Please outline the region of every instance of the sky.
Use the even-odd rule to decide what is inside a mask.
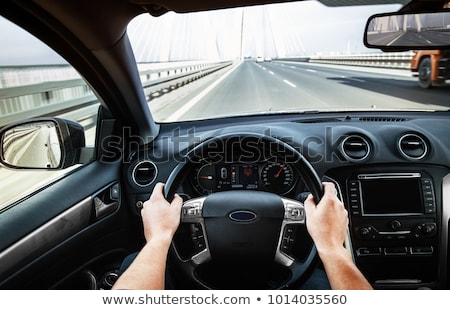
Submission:
[[[0,55],[0,65],[23,65],[46,64],[57,64],[66,63],[64,59],[50,49],[40,41],[28,33],[10,22],[4,18],[0,16],[0,38],[1,42]]]
[[[373,52],[363,46],[363,34],[366,22],[369,16],[376,13],[396,11],[401,7],[397,5],[368,6],[337,8],[330,8],[313,1],[281,4],[186,14],[169,13],[159,18],[154,18],[146,14],[137,17],[129,26],[129,34],[138,61],[143,62],[179,60],[198,58],[236,58],[241,56],[258,57],[283,57],[310,56],[322,54]],[[154,45],[149,38],[156,38]]]
[[[128,27],[128,33],[138,62],[149,62],[215,59],[232,59],[241,57],[287,57],[370,52],[378,52],[364,48],[362,41],[364,28],[367,18],[372,14],[399,10],[399,5],[353,7],[349,8],[329,8],[313,1],[304,2],[280,4],[265,6],[185,14],[168,13],[158,18],[145,14],[137,17]],[[39,41],[0,16],[0,36],[2,43],[0,50],[0,65],[60,64],[66,61],[50,50]]]

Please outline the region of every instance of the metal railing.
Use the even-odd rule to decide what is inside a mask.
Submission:
[[[167,69],[163,71],[159,70],[148,70],[141,73],[151,77],[153,74],[158,73],[158,78],[154,80],[150,79],[149,81],[143,83],[144,92],[146,96],[151,97],[153,93],[158,93],[162,90],[167,89],[174,89],[187,84],[198,79],[217,71],[229,66],[234,62],[231,61],[227,61],[223,62],[206,64],[200,66],[188,67],[184,66]],[[167,74],[164,77],[163,73]]]
[[[337,64],[354,66],[375,67],[381,68],[404,69],[409,69],[412,55],[412,52],[403,52],[399,53],[370,53],[362,54],[344,55],[322,56],[309,57],[309,62],[316,63]]]
[[[413,52],[402,52],[398,53],[371,53],[332,55],[322,56],[300,57],[281,58],[277,59],[283,61],[306,62],[327,64],[348,65],[353,66],[372,67],[398,69],[409,69]]]
[[[87,86],[84,80],[80,79],[73,79],[39,83],[22,86],[0,88],[0,127],[13,122],[27,118],[47,116],[55,116],[99,103],[97,98]],[[226,61],[222,62],[172,64],[172,65],[155,69],[141,69],[140,74],[145,94],[149,101],[155,93],[159,93],[163,90],[177,88],[212,73],[231,65],[233,61]],[[73,95],[67,93],[72,89]],[[145,67],[142,63],[141,67]]]

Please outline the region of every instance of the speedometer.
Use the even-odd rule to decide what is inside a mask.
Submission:
[[[278,194],[284,194],[290,191],[295,184],[295,180],[293,168],[289,164],[280,162],[268,162],[262,167],[261,174],[261,182],[264,189],[270,192]]]

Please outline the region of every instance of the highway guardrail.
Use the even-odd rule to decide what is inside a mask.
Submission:
[[[13,122],[32,117],[55,116],[98,103],[97,99],[87,86],[84,80],[80,79],[71,79],[58,81],[44,82],[21,86],[0,88],[0,127]],[[163,90],[177,88],[207,75],[231,65],[233,61],[224,61],[222,62],[196,63],[168,64],[164,67],[153,69],[141,69],[139,73],[141,78],[145,94],[149,101],[155,93],[159,93]],[[71,89],[75,90],[74,95],[62,96],[63,92],[67,93]],[[143,63],[141,67],[146,67]],[[33,65],[33,69],[37,68]]]
[[[412,55],[412,52],[397,52],[393,53],[367,53],[334,55],[303,57],[284,58],[278,60],[289,61],[295,61],[317,63],[332,64],[356,66],[385,68],[400,69],[409,69]]]

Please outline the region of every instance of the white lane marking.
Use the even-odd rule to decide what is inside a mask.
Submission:
[[[390,46],[401,37],[403,36],[403,32],[401,33],[397,36],[391,41],[386,45],[389,46]]]
[[[296,69],[298,68],[294,66],[290,66],[290,68]]]
[[[240,65],[241,64],[237,65],[219,78],[196,96],[189,101],[165,120],[167,122],[174,122],[178,120],[185,114],[204,97],[220,83],[226,78],[240,66]]]
[[[346,76],[342,76],[340,77],[345,79],[352,80],[359,82],[364,83],[367,81],[365,81],[360,79],[347,77]]]
[[[312,69],[306,69],[306,71],[314,73],[318,72],[317,71]]]
[[[274,72],[270,71],[268,72],[273,75],[274,75]]]
[[[285,83],[294,88],[296,88],[296,85],[287,80],[283,80]]]

